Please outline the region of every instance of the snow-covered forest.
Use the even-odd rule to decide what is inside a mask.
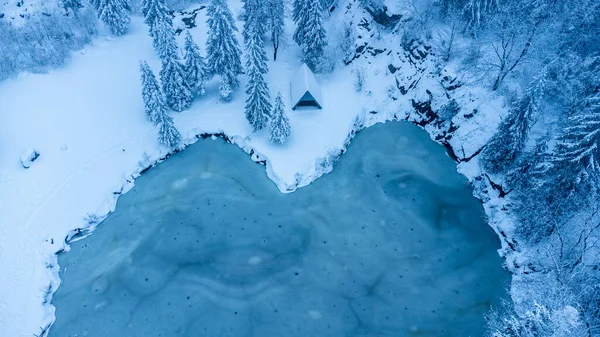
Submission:
[[[484,205],[488,221],[503,243],[499,252],[512,276],[509,301],[488,311],[486,328],[488,336],[600,336],[600,51],[600,2],[596,0],[191,0],[36,0],[5,1],[0,6],[0,124],[9,125],[0,129],[0,194],[8,203],[10,187],[19,186],[16,175],[46,153],[27,152],[22,165],[13,165],[25,148],[12,149],[13,143],[24,144],[16,124],[27,130],[26,123],[18,118],[20,102],[4,106],[2,92],[25,77],[48,74],[68,68],[100,43],[108,44],[149,38],[148,48],[135,55],[135,63],[118,68],[135,74],[137,93],[129,85],[125,91],[136,96],[135,112],[128,105],[118,112],[143,117],[125,125],[143,127],[145,145],[137,145],[138,154],[113,172],[136,172],[120,176],[121,189],[102,210],[106,214],[141,170],[184,148],[204,134],[223,134],[251,154],[256,162],[267,161],[267,172],[282,191],[291,192],[330,171],[356,131],[385,120],[408,120],[423,127],[434,140],[444,145]],[[321,117],[326,136],[316,135],[316,126],[292,114],[293,103],[287,99],[289,77],[304,62],[322,82],[329,103],[350,116]],[[0,207],[0,229],[6,232],[18,231],[18,210]],[[4,300],[0,289],[0,335],[15,301]],[[0,249],[2,273],[10,273],[8,254]],[[42,239],[76,228],[79,224],[64,225],[63,232],[44,231]],[[45,114],[43,102],[36,111],[25,113],[24,120]],[[51,321],[28,322],[46,334]],[[98,92],[118,81],[117,77],[98,84]],[[20,99],[36,99],[36,92],[27,92]],[[107,112],[98,110],[76,111],[78,115]],[[125,153],[125,135],[116,146]],[[57,284],[52,282],[44,295],[52,294]],[[208,113],[199,117],[190,117],[195,110]],[[53,179],[40,175],[38,185]],[[29,204],[27,192],[21,194],[23,204]],[[307,169],[293,166],[304,159]],[[74,100],[86,99],[73,92]]]

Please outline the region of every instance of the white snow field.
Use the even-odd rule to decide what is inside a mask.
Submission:
[[[59,283],[55,253],[65,246],[64,238],[71,230],[88,226],[89,214],[104,215],[113,210],[120,194],[129,190],[142,169],[166,155],[169,150],[157,144],[157,130],[145,119],[139,77],[139,60],[147,60],[157,74],[159,65],[141,17],[133,17],[130,32],[122,38],[100,37],[89,47],[75,54],[67,66],[42,75],[24,74],[0,84],[0,336],[30,336],[38,334],[54,320],[54,308],[47,303],[47,295],[55,291]],[[218,78],[208,85],[206,95],[198,99],[188,111],[172,114],[186,144],[194,142],[199,133],[223,133],[259,161],[266,160],[267,174],[284,193],[306,185],[332,169],[332,162],[345,147],[354,129],[395,118],[418,120],[423,116],[414,115],[411,99],[423,100],[428,97],[427,88],[440,98],[445,94],[437,77],[419,75],[415,67],[433,68],[431,64],[405,62],[401,53],[391,50],[392,46],[400,46],[399,39],[373,39],[371,46],[389,50],[372,57],[356,59],[353,64],[361,65],[368,76],[363,92],[357,93],[353,85],[352,66],[339,66],[332,73],[317,75],[323,90],[323,110],[290,110],[289,81],[300,65],[300,51],[291,41],[292,25],[288,22],[289,46],[280,49],[277,63],[270,62],[269,84],[273,98],[279,90],[284,94],[293,134],[291,141],[283,146],[269,145],[266,131],[253,133],[244,116],[244,88],[235,90],[232,103],[221,102],[218,97]],[[479,113],[467,119],[461,113],[452,121],[460,127],[449,141],[455,148],[463,149],[458,156],[468,157],[484,144],[502,113],[499,100],[489,98],[482,90],[475,95],[460,87],[452,93],[466,109],[478,109]],[[341,8],[328,20],[328,32],[331,36],[331,49],[335,51],[336,36],[341,36]],[[203,48],[206,36],[205,15],[202,9],[196,20],[198,27],[191,30],[196,42]],[[20,155],[30,147],[41,154],[28,170],[21,166]],[[421,76],[408,95],[388,95],[387,88],[414,83],[414,76]],[[476,165],[471,162],[458,168],[470,178],[477,176]],[[394,63],[399,68],[392,77],[387,65]],[[235,14],[240,11],[238,1],[231,3]],[[426,126],[432,137],[438,129]],[[267,55],[273,55],[268,40]]]

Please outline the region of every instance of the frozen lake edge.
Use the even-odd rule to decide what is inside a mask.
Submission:
[[[446,171],[452,171],[457,178],[453,178],[455,179],[459,178],[465,182],[466,184],[466,179],[465,181],[464,177],[460,176],[455,172],[455,168],[454,163],[451,162],[449,158],[445,155],[444,150],[442,147],[430,140],[426,133],[420,130],[415,126],[414,125],[410,125],[406,122],[393,122],[388,124],[395,124],[393,125],[385,125],[387,126],[380,125],[371,129],[373,133],[374,132],[376,131],[372,129],[377,129],[381,130],[381,128],[388,129],[392,128],[393,127],[397,127],[397,125],[404,125],[401,127],[408,128],[413,128],[419,132],[417,133],[420,133],[421,140],[426,139],[427,143],[431,143],[427,145],[436,147],[436,151],[438,152],[438,155],[441,155],[445,157],[447,162],[444,164],[448,165],[449,162],[451,166],[452,167],[447,168]],[[488,247],[489,249],[488,254],[490,253],[495,257],[498,262],[497,269],[501,270],[500,262],[500,258],[492,247]],[[444,177],[434,177],[432,176],[431,179],[433,179],[439,184],[444,184],[444,179],[446,179],[447,178],[441,179]],[[478,206],[480,209],[480,213],[483,214],[481,207],[477,201],[472,197],[471,192],[467,192],[468,198],[469,198],[476,202],[479,206]],[[418,147],[413,146],[409,146],[409,152],[413,150],[417,151],[418,154],[420,152],[419,151]],[[318,185],[322,185],[325,183],[321,181],[326,178],[326,177],[324,177],[320,179],[314,183]],[[377,165],[377,161],[371,161],[365,161],[365,163],[370,163],[367,165]],[[82,245],[87,241],[75,241],[78,243],[72,243],[77,246],[81,243]],[[432,175],[435,173],[435,170],[432,172],[430,168],[428,172],[427,168],[423,168],[423,169]],[[255,168],[254,171],[256,172],[260,172],[260,174],[264,174],[260,168]],[[306,193],[305,189],[301,189],[301,190],[292,194],[296,195],[296,193]],[[482,223],[485,227],[485,229],[491,232],[484,222],[480,222],[481,225]],[[496,236],[492,234],[494,240],[497,242],[497,238]],[[337,175],[338,171],[333,171],[335,172],[331,174],[333,175]],[[362,153],[360,154],[365,155],[365,151],[361,151],[363,152],[356,152],[358,153]],[[194,145],[200,147],[200,146],[204,146],[206,145],[197,144],[199,145]],[[310,190],[313,186],[307,188],[307,190]],[[339,165],[346,166],[343,163]],[[252,261],[260,261],[256,259],[255,259]],[[225,145],[226,147],[230,147],[229,145]],[[508,276],[506,272],[504,276]],[[331,176],[328,176],[327,178],[331,178]],[[504,288],[500,290],[503,292]],[[341,162],[345,161],[344,160],[343,158]],[[285,194],[281,195],[285,197]],[[154,171],[155,170],[151,170],[150,172]],[[379,177],[379,173],[377,176]],[[59,292],[61,291],[59,288]],[[193,149],[189,149],[192,150],[193,152]],[[126,195],[129,196],[129,194]],[[265,260],[264,257],[263,260]],[[413,201],[415,200],[414,198]]]

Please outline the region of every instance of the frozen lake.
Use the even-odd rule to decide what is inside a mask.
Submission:
[[[59,255],[62,284],[53,298],[57,319],[50,332],[50,337],[81,336],[103,337],[132,336],[248,336],[264,337],[293,336],[481,336],[484,329],[484,314],[504,296],[509,277],[497,252],[499,240],[483,219],[483,209],[440,145],[433,142],[426,133],[410,123],[395,122],[372,127],[359,133],[332,172],[291,194],[281,194],[265,173],[265,167],[255,164],[241,149],[222,140],[202,140],[141,176],[131,191],[121,197],[115,210],[90,237],[74,243],[70,252]]]

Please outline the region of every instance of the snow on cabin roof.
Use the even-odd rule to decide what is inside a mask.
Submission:
[[[308,92],[312,97],[319,107],[322,108],[322,101],[321,88],[317,81],[316,77],[307,65],[303,63],[302,65],[293,77],[290,84],[292,107],[294,109],[306,94]]]

